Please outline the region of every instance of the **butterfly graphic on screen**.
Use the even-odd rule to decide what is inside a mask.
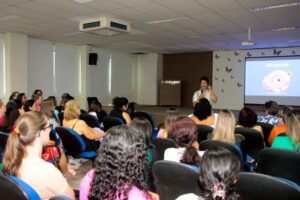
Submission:
[[[239,82],[237,82],[237,86],[240,87],[243,85]]]
[[[234,53],[235,56],[238,56],[239,54],[236,50]]]
[[[218,77],[213,78],[216,80],[218,80]]]
[[[274,49],[273,52],[274,55],[279,56],[280,55],[282,51],[280,50],[278,50]]]
[[[230,67],[226,66],[225,71],[228,73],[232,73],[230,72],[234,69],[232,68],[228,68]]]
[[[238,62],[241,63],[243,61],[239,59]]]
[[[250,57],[253,55],[249,52],[247,52],[247,56]]]
[[[216,71],[220,71],[220,69],[218,68],[216,68]]]
[[[215,58],[218,59],[220,58],[220,56],[216,54],[215,53]]]

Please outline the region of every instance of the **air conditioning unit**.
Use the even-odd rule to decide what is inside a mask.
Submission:
[[[115,19],[114,19],[107,17],[99,17],[101,18],[97,18],[89,19],[81,21],[79,27],[80,31],[93,33],[96,34],[108,36],[113,35],[130,32],[131,27],[130,24],[130,23]]]

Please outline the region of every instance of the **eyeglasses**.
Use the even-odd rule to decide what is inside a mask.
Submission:
[[[52,130],[53,129],[53,125],[51,124],[49,124],[49,126],[43,128],[42,130],[45,130],[49,128]]]

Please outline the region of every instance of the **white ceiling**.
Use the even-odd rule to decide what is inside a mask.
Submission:
[[[107,48],[129,52],[153,52],[168,53],[205,51],[235,49],[242,49],[241,42],[247,39],[247,27],[252,26],[252,37],[257,43],[256,48],[262,48],[296,46],[300,45],[300,29],[278,32],[272,31],[273,28],[293,26],[300,26],[300,6],[275,9],[256,12],[249,11],[250,8],[295,2],[291,0],[96,0],[82,4],[69,0],[0,0],[0,32],[13,32],[27,34],[32,37],[74,44],[90,44],[96,47]],[[112,36],[101,36],[79,32],[78,18],[108,16],[130,22],[133,29],[131,33]],[[172,18],[184,18],[173,22],[154,24],[146,24],[147,21],[170,19]],[[298,42],[287,42],[290,40],[299,40]]]

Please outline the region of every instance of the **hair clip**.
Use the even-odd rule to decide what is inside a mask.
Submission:
[[[225,185],[222,183],[218,183],[214,185],[214,191],[212,195],[214,200],[216,197],[222,197],[220,198],[225,199],[226,192],[225,189]],[[222,186],[221,188],[219,187]]]

